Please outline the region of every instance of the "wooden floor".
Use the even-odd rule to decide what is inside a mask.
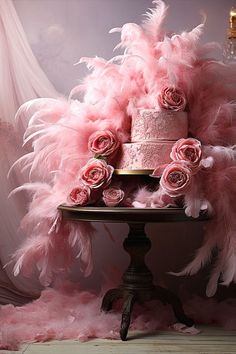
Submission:
[[[119,340],[105,340],[99,339],[93,340],[83,343],[74,340],[56,341],[45,343],[38,343],[23,345],[19,352],[7,351],[0,351],[0,353],[10,354],[14,353],[23,354],[78,354],[123,354],[170,353],[181,354],[186,353],[191,354],[195,353],[206,354],[210,353],[213,354],[227,354],[236,353],[236,331],[225,331],[221,329],[209,327],[200,327],[201,333],[194,336],[189,336],[175,332],[159,332],[151,334],[152,333],[136,332],[129,332],[128,339],[125,343]]]

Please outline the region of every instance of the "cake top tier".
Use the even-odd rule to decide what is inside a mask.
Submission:
[[[155,109],[138,109],[137,114],[132,116],[131,131],[131,142],[154,142],[162,140],[177,140],[181,138],[186,138],[188,134],[188,127],[187,112],[179,111],[174,111]]]

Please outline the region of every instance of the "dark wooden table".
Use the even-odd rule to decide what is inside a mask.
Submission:
[[[109,208],[111,207],[70,207],[61,205],[59,208],[62,213],[62,217],[67,220],[113,223],[127,223],[129,226],[129,233],[123,244],[124,248],[130,255],[130,263],[127,270],[124,272],[121,285],[117,288],[108,290],[103,299],[101,309],[106,312],[112,309],[113,302],[119,299],[123,299],[123,307],[120,332],[120,336],[122,340],[126,340],[133,306],[135,302],[143,303],[154,299],[158,299],[164,304],[170,304],[178,321],[188,326],[193,326],[193,321],[185,315],[180,299],[173,293],[169,290],[153,284],[153,277],[151,272],[145,264],[145,256],[151,247],[151,240],[146,236],[145,227],[147,223],[170,222],[193,221],[206,220],[208,215],[204,214],[195,219],[186,216],[183,208],[163,208],[159,209],[147,208],[143,209],[119,207]]]

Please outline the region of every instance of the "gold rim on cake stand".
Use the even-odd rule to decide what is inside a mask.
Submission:
[[[114,172],[114,174],[119,175],[151,175],[153,172],[153,170],[149,169],[150,170],[140,169],[135,170],[121,169],[115,169]]]

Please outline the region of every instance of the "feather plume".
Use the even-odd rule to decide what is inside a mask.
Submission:
[[[153,42],[157,42],[161,39],[163,22],[165,18],[166,14],[168,8],[164,2],[160,0],[155,0],[152,2],[155,6],[155,8],[150,8],[148,12],[144,15],[146,17],[144,21],[143,22],[143,27],[148,35],[149,35]]]
[[[35,192],[40,190],[41,191],[49,192],[51,189],[49,185],[45,183],[38,182],[36,183],[26,183],[21,186],[20,186],[16,188],[9,194],[9,198],[11,197],[16,193],[25,190],[35,193]]]
[[[202,180],[200,195],[202,191],[213,208],[212,220],[207,223],[204,243],[197,252],[194,259],[180,272],[174,274],[177,275],[195,274],[204,265],[211,260],[213,251],[217,248],[218,254],[212,269],[207,287],[206,294],[209,296],[214,296],[219,282],[222,278],[222,284],[227,285],[234,281],[236,270],[235,253],[236,255],[236,238],[235,234],[236,226],[236,222],[234,216],[236,212],[235,202],[236,192],[236,187],[234,182],[236,179],[236,152],[234,148],[228,148],[220,146],[206,146],[204,150],[204,154],[213,158],[214,162],[213,166],[199,176]],[[224,191],[224,197],[220,199],[216,191]]]

